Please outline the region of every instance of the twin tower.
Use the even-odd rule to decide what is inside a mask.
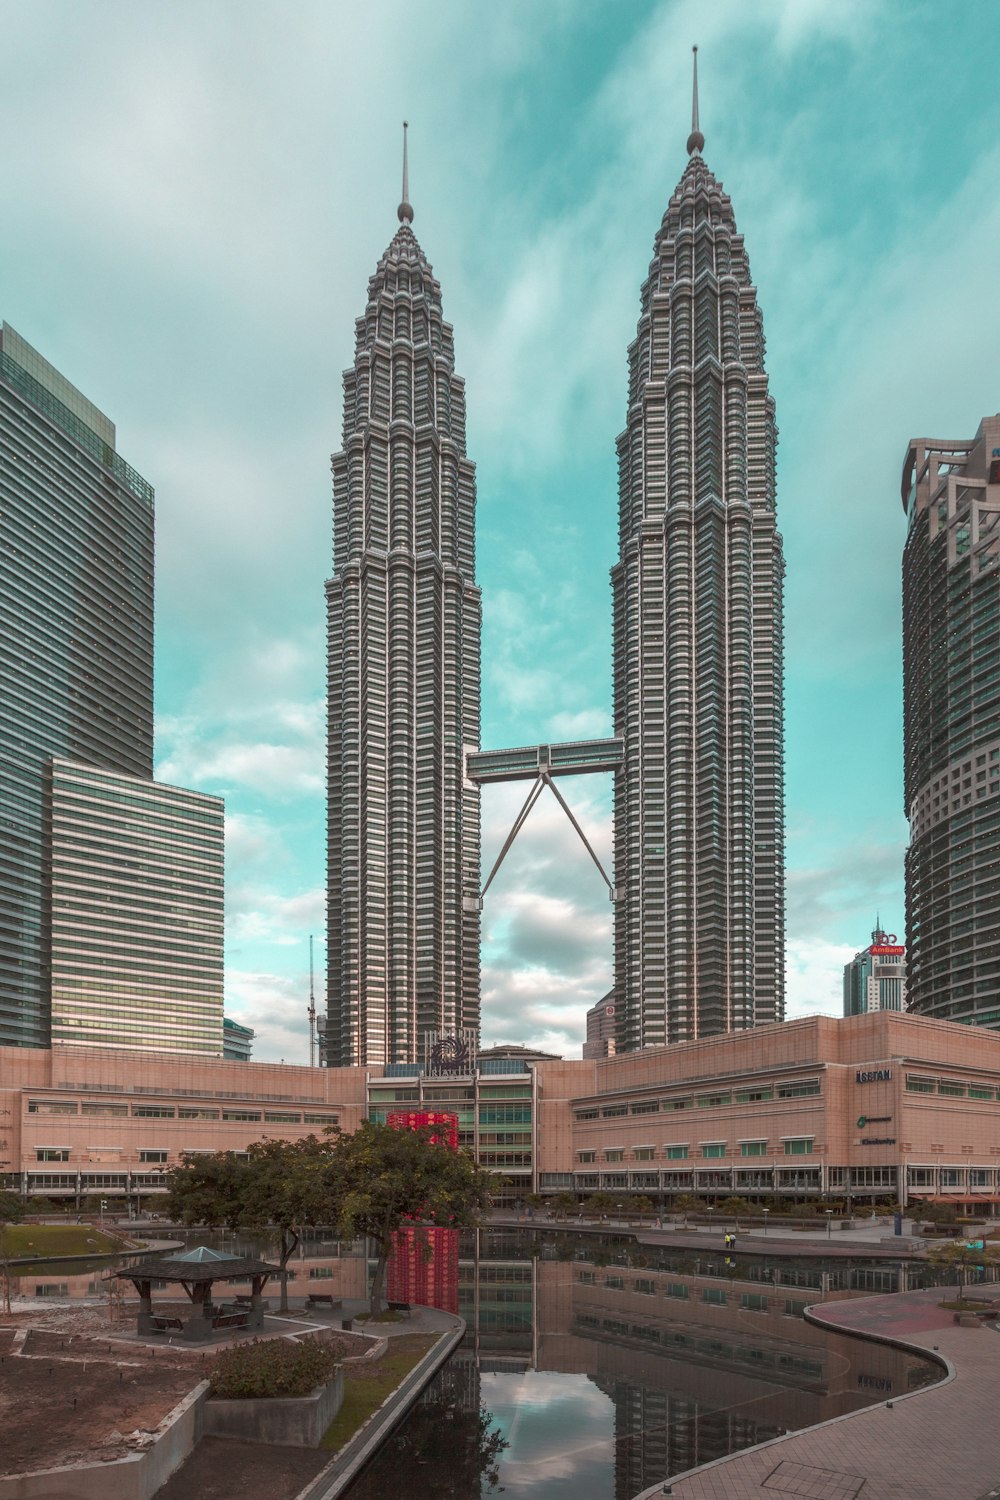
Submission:
[[[344,376],[343,448],[333,459],[334,573],[328,584],[328,1006],[325,1059],[331,1065],[422,1063],[464,1067],[478,1036],[480,1004],[480,783],[520,777],[533,782],[528,801],[560,774],[614,770],[614,977],[619,1051],[661,1045],[783,1019],[784,936],[782,622],[783,557],[775,514],[775,419],[765,371],[762,318],[729,198],[703,161],[696,80],[689,160],[658,230],[630,356],[626,427],[619,439],[619,557],[613,568],[614,740],[480,751],[481,597],[475,574],[475,472],[466,452],[464,383],[455,373],[452,327],[443,320],[440,287],[413,231],[405,157],[400,226],[369,283],[367,307],[357,322],[355,365]]]

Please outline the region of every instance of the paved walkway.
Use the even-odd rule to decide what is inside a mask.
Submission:
[[[824,1304],[814,1310],[815,1319],[836,1328],[903,1341],[917,1348],[938,1350],[953,1366],[953,1377],[934,1387],[863,1410],[720,1461],[645,1491],[644,1496],[672,1495],[680,1500],[775,1500],[778,1496],[805,1497],[809,1500],[978,1500],[1000,1488],[1000,1423],[997,1419],[997,1391],[1000,1386],[1000,1334],[990,1327],[958,1328],[951,1313],[938,1307],[941,1288]]]

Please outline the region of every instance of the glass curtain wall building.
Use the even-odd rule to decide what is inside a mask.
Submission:
[[[119,1046],[220,1056],[223,1036],[224,808],[221,799],[152,781],[118,775],[57,758],[51,762],[51,1032],[53,1044]]]
[[[4,824],[0,847],[0,1045],[47,1046],[49,1039],[48,767],[51,756],[64,756],[137,777],[151,777],[153,745],[153,490],[116,452],[114,425],[5,323],[0,331],[0,796]]]
[[[466,453],[464,384],[454,371],[453,329],[442,318],[440,286],[413,232],[405,181],[399,228],[370,281],[366,311],[357,322],[355,364],[344,375],[343,449],[333,458],[334,574],[328,585],[328,1015],[323,1031],[323,1060],[332,1066],[417,1061],[431,1034],[479,1034],[479,791],[464,775],[464,749],[479,746],[481,601],[475,578],[475,475]]]
[[[983,420],[974,439],[960,442],[918,439],[910,443],[902,475],[902,503],[908,518],[903,556],[904,784],[910,836],[906,867],[908,1005],[911,1011],[941,1019],[1000,1028],[1000,414]]]
[[[782,547],[775,516],[775,415],[765,370],[763,321],[729,197],[703,161],[696,95],[688,164],[663,216],[641,302],[636,338],[630,347],[627,426],[618,441],[620,555],[612,574],[614,609],[614,725],[625,746],[615,792],[615,995],[619,1051],[665,1045],[784,1018]]]

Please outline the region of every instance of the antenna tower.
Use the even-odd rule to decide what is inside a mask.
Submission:
[[[315,1067],[316,1035],[316,1011],[314,989],[313,935],[309,936],[309,973],[310,977],[308,1014],[309,1024],[309,1067]]]

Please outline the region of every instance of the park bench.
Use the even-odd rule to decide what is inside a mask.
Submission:
[[[244,1328],[248,1326],[248,1313],[243,1311],[216,1314],[212,1319],[212,1329],[235,1328]]]
[[[156,1332],[161,1332],[171,1329],[181,1329],[183,1325],[181,1317],[170,1316],[153,1315],[151,1319],[152,1330]]]
[[[308,1293],[305,1300],[307,1310],[322,1305],[328,1306],[332,1311],[342,1309],[342,1300],[329,1293]]]
[[[391,1300],[387,1302],[387,1310],[404,1314],[409,1318],[411,1311],[411,1304],[407,1302]]]
[[[253,1301],[251,1294],[237,1294],[233,1299],[235,1303],[241,1309],[248,1309],[252,1307]],[[269,1300],[260,1298],[259,1305],[262,1310],[268,1310],[270,1306]]]

